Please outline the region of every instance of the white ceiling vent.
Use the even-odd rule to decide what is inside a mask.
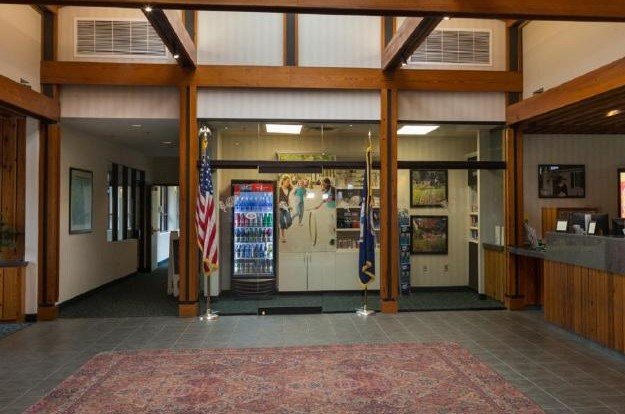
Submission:
[[[433,31],[410,58],[409,63],[414,64],[436,64],[465,65],[491,65],[491,41],[492,33],[488,30],[441,29],[438,29]]]
[[[133,58],[134,57],[166,57],[166,49],[163,43],[147,20],[115,19],[98,20],[85,18],[78,18],[75,22],[75,55],[80,56]]]

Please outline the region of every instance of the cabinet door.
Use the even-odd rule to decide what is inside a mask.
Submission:
[[[306,253],[280,253],[278,261],[279,265],[278,284],[278,290],[281,292],[292,292],[307,291],[307,260]]]
[[[309,253],[308,262],[308,291],[322,291],[335,290],[335,262],[336,252],[315,252]]]
[[[336,276],[335,290],[361,290],[362,286],[359,280],[358,273],[358,267],[359,253],[356,251],[340,252],[336,254],[335,272]]]

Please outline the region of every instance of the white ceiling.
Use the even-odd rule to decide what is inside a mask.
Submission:
[[[150,157],[173,157],[178,156],[179,126],[177,119],[142,119],[82,118],[63,118],[60,125],[69,127],[77,131],[109,141],[113,143],[125,146]],[[172,144],[163,144],[168,141]],[[132,125],[142,125],[137,127]]]

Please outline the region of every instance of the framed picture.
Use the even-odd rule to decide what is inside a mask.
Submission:
[[[619,218],[625,219],[625,168],[618,170],[618,179],[619,199]]]
[[[70,168],[70,187],[69,220],[69,234],[91,233],[93,229],[92,224],[93,196],[93,172],[74,168]]]
[[[550,164],[548,165],[539,165],[538,170],[538,180],[539,198],[585,198],[585,165],[572,165]]]
[[[410,170],[410,204],[412,208],[425,207],[447,207],[448,199],[448,174],[447,170]]]
[[[444,255],[448,254],[448,216],[411,216],[411,254],[439,254]]]

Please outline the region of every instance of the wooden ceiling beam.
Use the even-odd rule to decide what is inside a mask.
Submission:
[[[142,11],[172,55],[183,68],[195,68],[197,65],[197,52],[196,47],[192,38],[185,27],[180,12],[175,10],[153,9],[149,11],[142,7]]]
[[[199,65],[193,73],[171,64],[140,64],[45,61],[41,65],[41,82],[45,84],[80,85],[175,86],[188,83],[195,84],[199,87],[222,88],[309,89],[378,90],[384,88],[394,88],[403,90],[478,92],[518,92],[522,90],[522,74],[517,72],[501,71],[425,70],[405,70],[397,71],[390,76],[384,75],[380,69],[354,68],[254,66]]]
[[[625,21],[625,8],[622,0],[605,0],[590,2],[582,0],[398,0],[268,0],[152,0],[148,2],[152,8],[220,10],[225,11],[248,11],[290,13],[368,15],[458,17],[481,18],[542,20],[624,21]],[[1,0],[8,3],[70,5],[75,6],[119,7],[142,8],[147,4],[144,0]]]
[[[394,70],[401,66],[418,48],[443,19],[439,17],[408,17],[399,28],[383,51],[381,67],[385,72]]]
[[[511,125],[526,122],[544,115],[572,105],[579,104],[585,101],[617,89],[625,87],[625,57],[618,60],[537,95],[523,100],[507,107],[507,122]]]
[[[48,122],[57,122],[60,116],[60,109],[59,102],[27,87],[4,76],[0,75],[0,106],[8,110],[24,116],[28,116]]]

